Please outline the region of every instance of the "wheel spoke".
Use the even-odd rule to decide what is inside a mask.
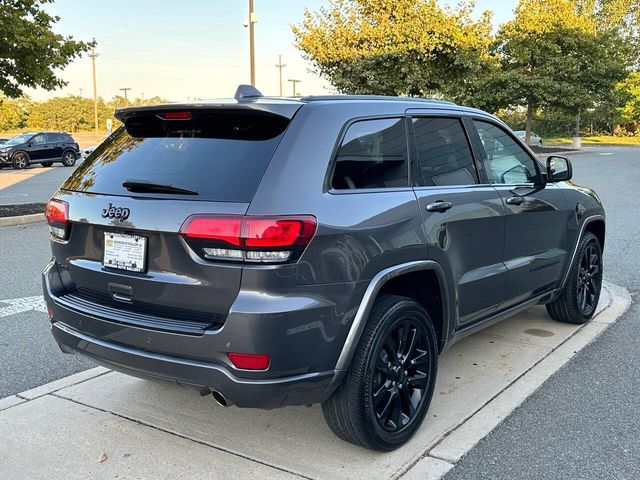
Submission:
[[[386,351],[381,350],[377,358],[375,365],[375,369],[383,373],[385,377],[388,377],[391,373],[388,363],[389,363],[389,357]],[[383,356],[386,357],[387,358],[383,358]]]
[[[395,391],[390,391],[386,402],[384,405],[383,409],[378,413],[377,412],[378,418],[379,418],[386,421],[388,419],[390,412],[391,408],[395,402],[395,398],[397,395]]]
[[[418,370],[414,375],[407,377],[408,383],[414,388],[422,389],[426,387],[427,383],[427,374]]]
[[[374,392],[373,397],[373,404],[374,408],[377,412],[380,405],[385,397],[385,394],[389,392],[388,391],[386,387],[386,382],[382,384],[378,390]]]
[[[403,411],[406,412],[409,419],[413,417],[416,411],[415,406],[413,402],[408,388],[404,388],[401,392],[401,396],[403,404]]]
[[[393,402],[390,413],[390,419],[389,419],[393,426],[396,430],[401,427],[402,407],[402,403],[399,395],[396,393],[393,398]]]

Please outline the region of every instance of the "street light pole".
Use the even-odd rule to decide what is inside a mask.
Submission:
[[[99,138],[98,123],[98,114],[97,91],[96,72],[95,63],[95,59],[99,55],[95,53],[95,37],[92,43],[90,56],[92,60],[93,80],[93,86],[94,108],[94,114],[95,132],[96,142]]]
[[[255,86],[255,57],[254,34],[254,25],[255,21],[254,16],[254,0],[249,0],[249,25],[250,47],[250,73],[251,85]]]

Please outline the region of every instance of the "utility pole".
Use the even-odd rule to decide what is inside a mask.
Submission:
[[[283,95],[283,81],[282,77],[283,69],[287,65],[282,63],[282,55],[279,55],[279,59],[278,64],[274,65],[279,69],[279,87],[280,97],[284,96]]]
[[[94,108],[94,113],[95,133],[96,141],[100,140],[99,139],[98,124],[98,114],[97,91],[96,74],[95,63],[95,59],[99,55],[95,53],[95,37],[92,43],[90,56],[92,60],[93,80],[93,86]]]
[[[79,96],[82,97],[83,93],[83,88],[79,88]]]
[[[124,92],[124,98],[127,105],[128,105],[128,101],[127,92],[132,89],[128,87],[123,87],[125,88],[120,88],[119,90]]]
[[[293,85],[293,95],[295,98],[296,94],[296,84],[301,82],[301,80],[297,79],[289,79],[288,82],[291,82]]]
[[[255,16],[254,9],[254,0],[249,0],[249,24],[250,46],[250,69],[251,85],[255,86],[255,57],[254,34],[254,23],[258,20]]]

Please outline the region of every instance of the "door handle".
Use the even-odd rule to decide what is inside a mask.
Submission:
[[[443,212],[451,208],[452,208],[453,204],[450,202],[440,201],[436,201],[438,202],[431,203],[426,206],[426,210],[430,212]]]
[[[509,197],[506,199],[506,203],[510,205],[521,205],[525,200],[525,198],[520,196],[511,196],[513,197]]]

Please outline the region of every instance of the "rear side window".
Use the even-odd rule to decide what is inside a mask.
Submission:
[[[416,172],[414,186],[468,185],[477,183],[478,178],[476,169],[467,139],[459,119],[443,118],[412,118],[412,124],[416,150]]]
[[[390,119],[375,119],[358,121],[349,126],[338,150],[332,181],[332,188],[339,189],[388,188],[408,187],[408,179],[407,146],[404,117]]]
[[[197,192],[197,195],[189,195],[188,199],[228,202],[250,202],[290,120],[273,114],[258,112],[209,110],[201,112],[193,112],[193,118],[186,120],[164,120],[154,113],[144,113],[126,120],[126,127],[122,127],[96,148],[89,162],[83,163],[62,187],[68,190],[129,196],[133,194],[122,185],[125,181],[148,182],[173,186]],[[181,195],[163,193],[135,192],[136,196],[170,197],[175,198]]]

